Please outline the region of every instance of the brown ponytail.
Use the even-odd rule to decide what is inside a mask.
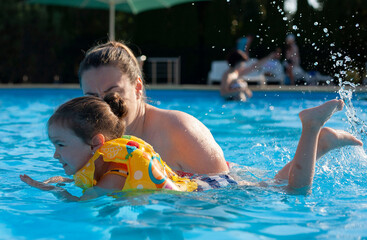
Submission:
[[[115,93],[110,93],[105,96],[103,100],[109,105],[113,113],[121,120],[127,115],[127,108],[126,104],[123,99],[122,99],[118,93],[114,92]]]

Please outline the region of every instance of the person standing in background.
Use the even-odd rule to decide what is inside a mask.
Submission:
[[[286,73],[290,80],[290,85],[294,85],[295,83],[295,69],[299,69],[300,67],[300,58],[299,49],[297,45],[295,40],[295,36],[292,34],[288,34],[290,35],[287,35],[286,39],[285,62]]]
[[[238,50],[245,52],[249,57],[249,51],[251,44],[253,40],[253,36],[250,34],[245,37],[239,38],[237,41],[237,50]]]

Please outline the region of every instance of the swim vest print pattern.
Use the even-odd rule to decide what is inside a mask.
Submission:
[[[74,176],[75,184],[85,190],[86,189],[94,186],[98,183],[94,178],[95,166],[95,162],[102,154],[104,162],[112,162],[127,165],[128,175],[122,190],[137,189],[169,189],[179,191],[193,191],[197,189],[197,183],[187,178],[180,177],[160,158],[159,154],[155,152],[152,146],[141,139],[133,136],[125,135],[123,137],[106,142],[94,155],[85,166],[80,169]]]

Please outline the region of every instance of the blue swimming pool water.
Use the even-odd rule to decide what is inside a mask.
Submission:
[[[19,174],[27,174],[39,181],[57,175],[65,175],[57,160],[52,159],[53,149],[47,138],[45,124],[55,107],[69,99],[81,95],[81,90],[19,89],[0,89],[0,239],[190,239],[367,239],[367,185],[366,181],[367,161],[363,148],[349,147],[332,151],[318,162],[312,192],[310,196],[290,195],[274,188],[244,187],[229,188],[197,193],[148,192],[117,199],[103,197],[85,202],[67,203],[59,201],[51,194],[30,188],[19,180]],[[272,178],[283,165],[292,159],[302,128],[297,114],[303,109],[316,106],[327,100],[339,97],[339,93],[324,93],[256,92],[251,100],[244,103],[223,101],[216,91],[181,91],[149,90],[147,94],[152,104],[165,109],[177,109],[193,115],[203,122],[211,131],[223,150],[227,160],[235,163],[234,173],[248,180],[258,181]],[[335,114],[326,126],[355,132],[367,144],[366,133],[361,133],[366,120],[367,94],[353,94],[350,102],[355,118],[351,123],[345,111]],[[70,184],[65,187],[74,194],[81,194],[80,190]]]

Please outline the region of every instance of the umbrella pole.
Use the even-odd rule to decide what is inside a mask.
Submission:
[[[110,41],[114,41],[115,39],[115,4],[113,0],[110,0],[109,3],[109,35],[110,35],[109,37]]]

